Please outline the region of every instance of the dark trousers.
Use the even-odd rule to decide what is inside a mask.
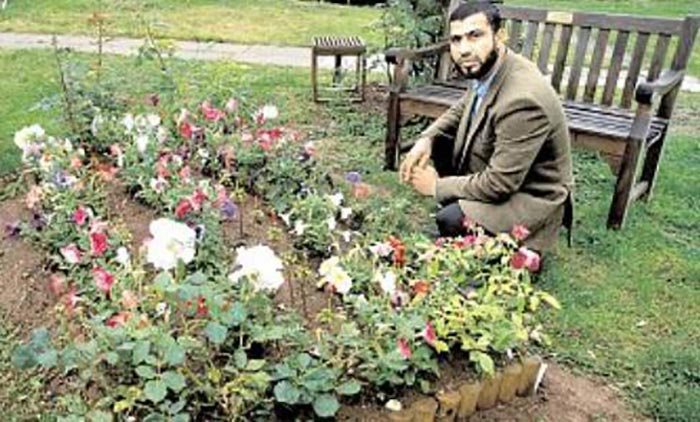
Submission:
[[[457,201],[443,205],[436,215],[436,222],[440,237],[453,237],[465,235],[467,231],[464,227],[463,223],[465,216],[460,207]],[[453,142],[445,138],[439,138],[435,140],[431,157],[435,168],[440,177],[452,176],[458,173],[454,163],[453,150]]]

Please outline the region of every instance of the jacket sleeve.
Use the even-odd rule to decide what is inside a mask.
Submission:
[[[486,202],[502,202],[518,191],[541,149],[551,130],[549,119],[542,107],[533,98],[520,98],[503,108],[504,112],[495,118],[495,139],[494,151],[485,170],[464,176],[452,176],[438,179],[436,186],[436,199],[442,203],[462,199]]]
[[[467,93],[460,98],[460,100],[446,111],[427,128],[421,133],[420,138],[427,138],[433,140],[438,136],[450,139],[455,137],[457,129],[464,113],[465,104],[470,95]]]

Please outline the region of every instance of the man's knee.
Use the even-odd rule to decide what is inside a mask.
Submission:
[[[453,237],[461,235],[465,232],[463,225],[464,215],[459,204],[456,202],[442,208],[436,215],[436,222],[441,237]]]

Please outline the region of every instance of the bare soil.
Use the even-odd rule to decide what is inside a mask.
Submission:
[[[6,238],[4,232],[6,224],[12,224],[20,220],[27,220],[28,213],[21,198],[16,198],[0,203],[0,318],[4,321],[8,321],[20,329],[21,333],[26,335],[32,330],[41,326],[51,326],[54,320],[53,306],[55,301],[50,294],[47,283],[48,276],[43,269],[43,255],[26,242],[19,239]]]
[[[152,209],[131,199],[123,186],[117,181],[109,184],[106,199],[108,214],[108,221],[114,221],[121,220],[127,229],[131,234],[131,241],[130,250],[136,251],[150,235],[149,226],[151,221],[156,218],[156,212]]]
[[[617,422],[640,422],[650,420],[632,412],[614,390],[599,381],[575,375],[560,365],[550,363],[539,391],[535,396],[524,398],[516,398],[512,403],[476,413],[469,418],[469,422],[592,422],[596,421]],[[369,422],[387,421],[389,411],[376,405],[357,405],[342,408],[338,419],[344,421]],[[415,394],[409,394],[408,398],[401,401],[405,408],[410,407],[411,403],[422,396]]]

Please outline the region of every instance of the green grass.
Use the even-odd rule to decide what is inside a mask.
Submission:
[[[551,351],[557,359],[582,372],[606,377],[607,381],[618,385],[642,412],[664,421],[692,421],[700,411],[700,325],[700,206],[696,188],[700,185],[700,152],[696,134],[700,128],[700,95],[681,94],[652,202],[633,205],[625,229],[612,232],[604,228],[614,179],[607,168],[594,154],[577,152],[575,158],[577,189],[577,222],[572,249],[561,244],[540,282],[559,298],[565,308],[545,320],[554,340]],[[218,93],[242,95],[279,104],[286,120],[296,126],[313,130],[315,138],[324,139],[321,150],[329,154],[336,171],[360,169],[368,179],[393,194],[411,197],[411,193],[396,182],[396,174],[381,171],[385,119],[379,113],[355,110],[347,107],[318,106],[311,104],[307,70],[242,65],[224,62],[173,62],[172,67],[181,97],[195,101]],[[0,109],[4,117],[0,122],[0,173],[15,169],[19,155],[11,140],[14,130],[37,121],[57,134],[66,129],[54,113],[35,107],[43,98],[54,98],[58,89],[52,53],[36,52],[0,52],[0,92],[4,93]],[[160,85],[155,64],[115,57],[107,59],[105,77],[128,89],[136,104]],[[0,395],[0,408],[23,410],[15,404],[19,397],[37,398],[36,379],[12,375]],[[426,222],[430,208],[427,201],[417,202],[413,213]],[[0,356],[7,356],[16,339],[11,336],[0,344]],[[94,61],[94,56],[76,54],[75,61],[85,67]]]
[[[343,35],[361,35],[373,42],[377,41],[376,34],[369,34],[367,29],[379,16],[380,12],[370,7],[351,7],[314,1],[270,0],[152,0],[143,1],[126,0],[117,2],[102,1],[104,10],[108,12],[109,34],[113,36],[129,36],[140,37],[143,32],[138,15],[155,24],[156,33],[162,37],[191,40],[226,41],[246,44],[309,45],[313,36],[330,34]],[[88,23],[92,13],[100,9],[98,0],[36,0],[29,2],[10,0],[8,8],[0,14],[0,31],[89,34],[94,34],[94,26]]]

